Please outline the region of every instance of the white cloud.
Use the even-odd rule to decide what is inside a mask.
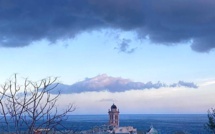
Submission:
[[[203,82],[198,86],[204,86],[215,85],[215,80],[208,80]]]
[[[74,102],[77,106],[77,110],[72,114],[107,114],[108,109],[109,109],[113,102],[111,101],[97,101],[100,100],[105,100],[107,99],[118,100],[115,102],[119,109],[122,114],[131,113],[147,114],[172,113],[180,114],[183,113],[206,113],[208,108],[214,107],[214,96],[215,92],[214,87],[208,87],[206,86],[195,90],[191,90],[187,88],[165,88],[146,90],[131,90],[129,91],[112,93],[107,91],[95,92],[88,92],[77,94],[66,94],[62,95],[63,100],[60,100],[60,103],[65,104],[65,102]]]
[[[176,83],[173,83],[169,85],[160,82],[154,83],[150,81],[146,82],[148,83],[139,82],[135,82],[129,79],[125,79],[120,77],[112,77],[105,74],[104,74],[91,78],[87,78],[84,80],[79,82],[73,83],[75,84],[69,85],[59,84],[56,90],[52,90],[52,93],[58,93],[59,90],[63,94],[79,93],[86,92],[90,92],[95,91],[100,92],[100,91],[119,92],[124,92],[130,90],[138,90],[153,89],[157,89],[165,87],[174,87],[174,88],[178,87],[197,88],[198,86],[192,82],[188,82],[180,81]]]

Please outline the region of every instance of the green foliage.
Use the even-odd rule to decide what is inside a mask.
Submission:
[[[208,124],[207,122],[206,126],[212,134],[215,134],[215,109],[212,108],[211,110],[208,110]]]

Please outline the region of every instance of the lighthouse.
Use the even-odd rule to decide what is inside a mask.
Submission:
[[[109,125],[115,127],[119,127],[119,109],[117,109],[117,107],[114,103],[111,107],[111,110],[110,108],[108,112],[109,116]]]

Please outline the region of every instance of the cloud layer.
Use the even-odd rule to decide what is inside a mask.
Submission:
[[[63,94],[75,93],[90,92],[94,91],[97,92],[103,91],[116,92],[122,92],[130,90],[135,90],[154,89],[158,89],[164,87],[179,87],[198,88],[196,87],[198,86],[191,82],[187,82],[179,81],[178,83],[174,83],[169,85],[162,83],[159,82],[155,83],[149,82],[145,83],[139,82],[134,82],[128,79],[124,79],[119,77],[112,77],[105,75],[107,74],[103,74],[92,78],[86,78],[85,80],[75,83],[72,85],[67,85],[59,84],[59,86],[51,93],[56,93],[59,91]]]
[[[57,0],[21,0],[17,1],[13,0],[0,0],[0,46],[7,47],[19,47],[29,45],[30,43],[44,39],[47,39],[52,42],[65,39],[66,38],[72,38],[82,32],[107,28],[120,29],[126,31],[135,31],[139,36],[141,38],[149,37],[152,42],[167,45],[188,41],[192,42],[191,48],[196,51],[203,52],[207,52],[214,48],[215,48],[215,29],[214,25],[215,21],[215,0],[159,0],[161,1],[153,0],[92,0],[65,0],[61,1]],[[127,51],[126,45],[122,44],[120,49]]]

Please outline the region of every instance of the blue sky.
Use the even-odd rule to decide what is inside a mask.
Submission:
[[[115,2],[111,0],[101,2],[97,0],[79,1],[56,2],[50,1],[44,4],[42,1],[32,2],[23,1],[26,5],[15,2],[2,1],[3,8],[0,12],[1,16],[7,16],[0,22],[2,30],[0,33],[0,60],[1,64],[0,75],[1,84],[15,73],[18,73],[20,77],[27,77],[33,80],[38,80],[50,76],[58,76],[61,83],[71,85],[81,81],[85,81],[85,78],[94,78],[105,73],[108,77],[128,79],[134,82],[140,82],[145,83],[150,82],[154,83],[161,82],[170,85],[179,81],[189,82],[196,84],[199,88],[179,87],[162,87],[158,89],[150,88],[152,89],[127,90],[123,92],[110,92],[106,89],[92,92],[88,91],[80,93],[62,94],[62,98],[59,103],[63,106],[69,100],[77,105],[77,109],[73,114],[106,114],[108,108],[115,102],[117,106],[121,109],[122,113],[206,113],[209,108],[214,107],[215,75],[214,49],[215,45],[213,29],[215,12],[211,5],[215,4],[212,0],[205,0],[203,5],[209,8],[201,9],[197,8],[203,3],[201,0],[187,2],[176,0],[173,2],[169,0],[161,2],[135,0],[132,6],[129,4],[131,0],[120,1]],[[35,7],[41,5],[40,10]],[[145,9],[146,5],[151,5]],[[44,15],[39,11],[44,11]]]

